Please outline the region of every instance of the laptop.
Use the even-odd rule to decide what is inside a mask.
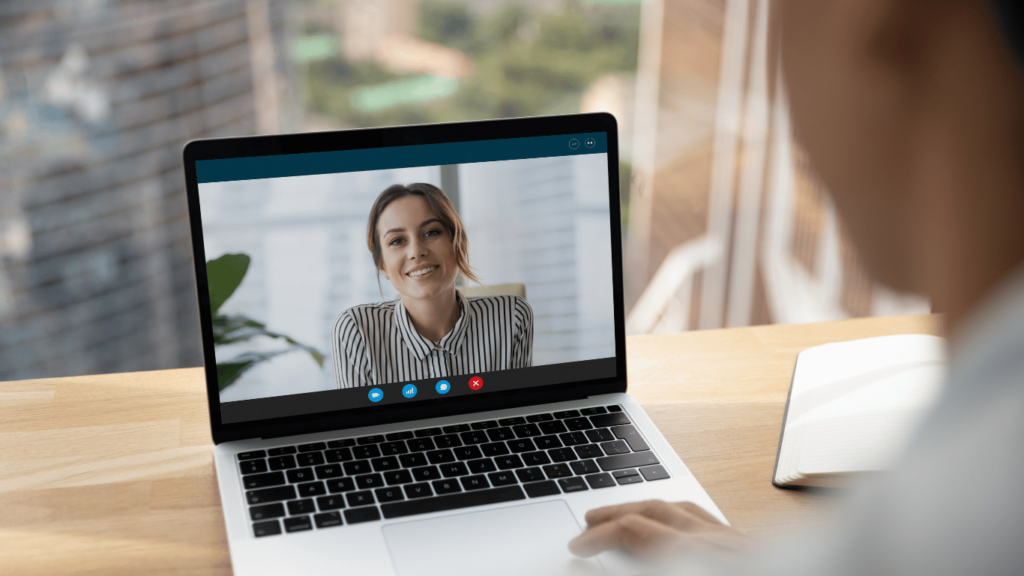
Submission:
[[[627,394],[618,144],[615,119],[606,113],[194,141],[183,152],[215,462],[233,568],[236,574],[351,574],[400,576],[551,573],[641,574],[646,568],[626,553],[614,552],[583,560],[569,554],[566,543],[586,528],[585,512],[598,507],[650,499],[695,502],[724,522],[725,518],[635,400]]]

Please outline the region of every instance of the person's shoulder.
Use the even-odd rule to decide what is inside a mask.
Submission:
[[[466,297],[465,300],[469,303],[473,305],[489,308],[501,308],[514,310],[520,314],[527,316],[532,316],[532,309],[526,299],[516,295],[494,295],[492,296],[482,296]]]
[[[377,317],[381,315],[389,316],[393,314],[398,300],[391,301],[361,304],[348,308],[339,315],[335,322],[336,325],[350,321],[362,326],[372,317]]]

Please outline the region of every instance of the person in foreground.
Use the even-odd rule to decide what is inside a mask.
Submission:
[[[379,274],[383,274],[401,296],[395,301],[355,306],[339,314],[332,331],[336,379],[339,389],[527,367],[532,366],[533,312],[526,300],[517,296],[462,297],[454,286],[458,274],[475,281],[469,262],[469,243],[461,218],[444,192],[431,184],[391,185],[379,195],[369,213],[367,228],[367,245]]]
[[[587,514],[588,529],[569,544],[574,553],[587,557],[607,549],[624,548],[647,557],[674,558],[665,571],[700,565],[709,572],[725,569],[721,558],[702,564],[694,550],[750,550],[727,563],[729,574],[929,574],[1024,574],[1024,44],[1024,3],[1012,0],[781,0],[777,14],[781,19],[782,65],[797,137],[827,185],[871,275],[892,288],[929,295],[936,309],[944,312],[950,344],[950,372],[944,396],[920,428],[896,467],[848,495],[840,510],[812,532],[755,551],[746,538],[690,503],[649,502],[598,509]]]

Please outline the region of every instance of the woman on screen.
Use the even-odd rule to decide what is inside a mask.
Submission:
[[[336,379],[340,389],[527,367],[532,365],[533,313],[525,299],[515,296],[464,297],[454,287],[459,273],[469,280],[478,281],[468,264],[468,240],[460,217],[443,191],[431,184],[392,185],[378,196],[368,216],[367,244],[379,276],[383,274],[401,296],[395,301],[354,306],[341,314],[335,322],[332,335]]]

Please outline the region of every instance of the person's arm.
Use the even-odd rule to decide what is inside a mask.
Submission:
[[[371,385],[369,357],[367,351],[365,339],[350,309],[341,314],[335,323],[333,331],[333,352],[336,383],[339,388],[351,388]]]
[[[517,321],[512,344],[512,368],[532,367],[533,323],[533,314],[532,309],[525,299],[514,295],[514,313]]]

